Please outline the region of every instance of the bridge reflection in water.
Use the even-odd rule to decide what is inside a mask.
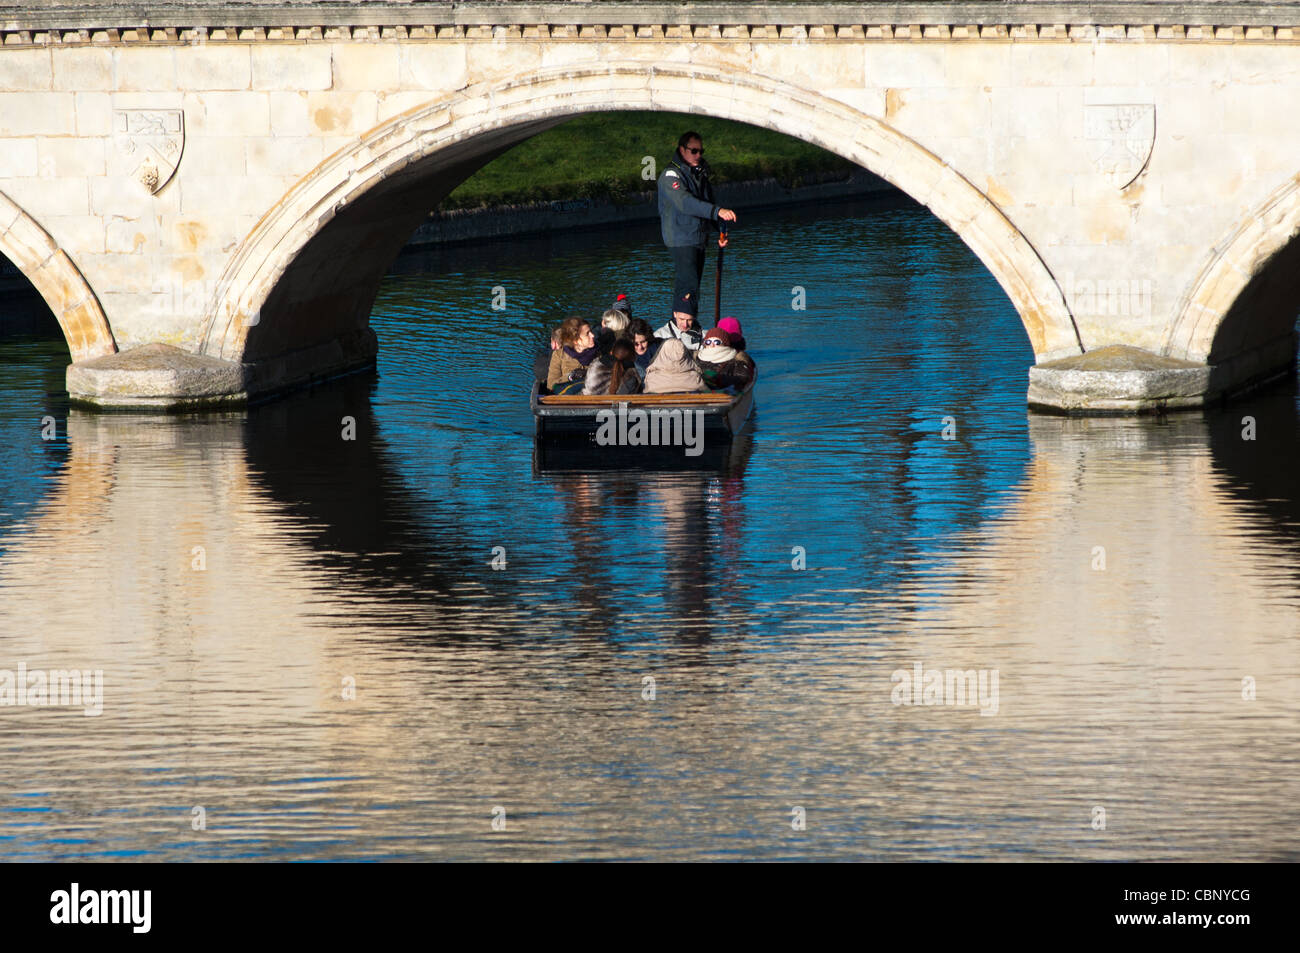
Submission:
[[[345,447],[304,436],[337,411],[368,407],[369,379],[352,379],[248,414],[148,421],[70,413],[67,462],[0,562],[0,658],[46,667],[105,668],[104,715],[9,709],[0,723],[9,781],[0,810],[24,820],[13,857],[87,857],[127,849],[155,857],[330,856],[550,857],[867,856],[1294,859],[1296,714],[1300,493],[1265,458],[1300,459],[1295,393],[1279,393],[1250,405],[1269,446],[1241,441],[1234,415],[1087,422],[1031,417],[1025,476],[1006,490],[997,517],[892,564],[892,585],[861,587],[855,567],[810,567],[792,594],[785,556],[745,550],[746,475],[559,474],[534,477],[557,502],[565,527],[546,551],[510,551],[502,572],[457,529],[480,517],[450,500],[431,499],[403,476],[372,413],[357,417],[363,438]],[[891,673],[920,661],[927,667],[999,670],[999,714],[892,705]],[[809,833],[795,836],[781,820],[791,803],[808,806]],[[640,563],[639,537],[665,555],[657,575]],[[506,834],[492,834],[487,822],[497,802],[510,812]],[[207,806],[209,831],[189,830],[190,806]],[[639,587],[621,570],[627,556],[646,573]],[[1093,807],[1107,809],[1107,831],[1090,829]],[[344,676],[356,678],[357,700],[341,700]],[[1242,700],[1242,677],[1256,678],[1258,698]],[[833,612],[834,623],[799,626],[794,621]],[[657,679],[654,702],[641,698],[645,674]],[[193,570],[193,546],[205,547],[206,569]],[[48,807],[36,823],[15,810]]]

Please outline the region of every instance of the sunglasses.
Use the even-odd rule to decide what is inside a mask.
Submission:
[[[701,155],[705,152],[703,148],[689,148],[689,147],[685,149],[689,153],[693,155]]]

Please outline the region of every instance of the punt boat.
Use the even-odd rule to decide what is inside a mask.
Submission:
[[[592,459],[606,457],[634,465],[676,462],[689,469],[725,458],[728,450],[745,429],[754,404],[754,379],[736,394],[722,391],[697,394],[555,395],[544,393],[544,384],[535,383],[530,399],[539,462],[544,463],[558,453],[586,450]]]
[[[650,414],[658,410],[658,419],[662,421],[673,411],[701,411],[707,438],[729,441],[744,429],[753,407],[755,380],[751,380],[742,390],[734,394],[725,391],[685,394],[586,395],[576,394],[554,395],[544,393],[544,384],[536,383],[530,401],[535,423],[535,436],[540,439],[589,439],[594,445],[600,426],[611,421],[602,411],[614,413],[613,422],[617,428],[618,415],[638,410]]]

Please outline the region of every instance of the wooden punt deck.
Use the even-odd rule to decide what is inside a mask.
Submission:
[[[603,410],[618,410],[621,405],[626,405],[627,410],[666,411],[679,410],[702,411],[706,433],[715,440],[721,437],[729,440],[743,429],[752,410],[754,381],[737,394],[717,392],[693,394],[567,395],[542,394],[540,384],[534,387],[531,397],[531,406],[535,422],[535,434],[540,439],[585,439],[593,443],[600,423],[596,416]]]

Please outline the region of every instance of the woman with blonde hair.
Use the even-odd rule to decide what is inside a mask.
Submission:
[[[610,329],[619,338],[626,338],[629,318],[625,311],[615,308],[610,308],[603,313],[601,323],[602,327]]]

